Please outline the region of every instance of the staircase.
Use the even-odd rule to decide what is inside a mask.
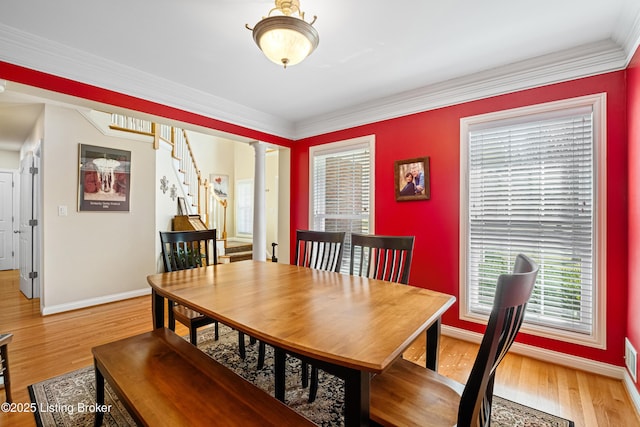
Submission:
[[[178,175],[182,177],[179,192],[184,195],[184,207],[181,215],[189,218],[196,217],[199,223],[196,227],[177,228],[181,229],[200,229],[210,227],[218,229],[218,258],[220,263],[227,263],[244,260],[252,259],[252,244],[235,240],[227,240],[226,229],[227,200],[218,198],[213,191],[211,185],[207,179],[203,178],[195,160],[188,136],[184,129],[135,118],[116,113],[111,114],[99,112],[94,112],[92,116],[87,118],[96,124],[95,115],[100,117],[99,123],[104,123],[105,115],[110,116],[107,127],[112,131],[121,131],[153,138],[153,148],[158,150],[161,141],[171,145],[171,155]]]
[[[221,263],[227,263],[240,261],[244,260],[248,260],[252,259],[252,243],[233,241],[228,240],[224,255],[219,255],[217,260]]]

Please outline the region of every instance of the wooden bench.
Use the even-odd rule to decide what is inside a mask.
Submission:
[[[275,398],[217,362],[170,330],[161,327],[153,331],[93,348],[96,376],[97,407],[104,411],[96,411],[95,426],[101,426],[104,414],[109,410],[104,404],[104,379],[110,384],[132,416],[139,425],[160,426],[288,426],[314,426],[314,424]]]

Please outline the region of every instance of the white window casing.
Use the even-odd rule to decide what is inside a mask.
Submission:
[[[253,235],[253,209],[254,187],[253,179],[244,179],[240,180],[237,180],[235,185],[236,195],[236,235],[247,238]]]
[[[348,272],[351,233],[362,233],[366,234],[374,232],[374,158],[375,139],[374,135],[310,147],[309,154],[309,199],[310,207],[309,228],[318,231],[346,231],[341,272]]]
[[[484,323],[488,316],[498,275],[509,271],[517,253],[523,252],[535,259],[541,267],[533,294],[528,305],[522,332],[604,349],[606,342],[606,93],[587,96],[470,117],[461,119],[460,171],[461,175],[460,216],[460,319]]]

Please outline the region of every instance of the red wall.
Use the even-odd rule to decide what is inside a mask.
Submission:
[[[607,92],[608,177],[607,200],[608,251],[607,256],[607,350],[599,350],[521,334],[518,341],[617,365],[623,366],[623,340],[628,326],[628,333],[636,347],[640,346],[639,314],[626,308],[640,305],[640,289],[630,289],[627,307],[627,283],[637,283],[640,270],[631,265],[627,270],[627,181],[638,183],[635,170],[640,170],[640,125],[630,121],[630,174],[627,178],[626,72],[622,71],[524,91],[412,115],[310,138],[293,143],[289,140],[141,99],[6,63],[0,61],[0,78],[36,87],[178,120],[292,148],[291,230],[308,227],[308,146],[342,140],[364,135],[376,134],[375,232],[382,234],[412,234],[416,236],[415,256],[410,279],[411,284],[458,295],[459,227],[459,121],[461,117],[602,92]],[[430,155],[431,175],[431,200],[396,203],[393,185],[393,161]],[[640,198],[635,198],[629,209],[631,233],[630,257],[640,251]],[[640,109],[640,71],[634,66],[629,72],[629,117],[637,117]],[[457,304],[444,317],[444,324],[480,332],[484,331],[481,325],[459,321]],[[629,190],[635,190],[640,184],[635,184]]]
[[[257,140],[289,147],[291,140],[207,117],[180,109],[166,106],[161,104],[94,86],[22,67],[0,61],[0,78],[6,80],[81,98],[106,104],[125,108],[135,111],[147,113],[160,117],[164,117]]]
[[[628,225],[629,229],[628,236],[628,257],[629,263],[627,321],[627,336],[636,350],[640,350],[640,296],[640,246],[640,48],[632,60],[627,72],[627,91],[628,101],[627,105],[628,135],[628,184],[629,200]],[[636,387],[640,393],[640,388],[636,382]]]
[[[608,171],[607,206],[608,247],[607,260],[607,351],[521,334],[517,341],[616,365],[623,365],[623,343],[626,321],[627,269],[627,168],[625,71],[620,71],[599,76],[538,88],[434,110],[314,137],[295,142],[292,149],[292,186],[291,229],[308,227],[308,150],[309,146],[374,134],[376,139],[375,156],[375,233],[397,235],[410,234],[416,236],[414,260],[409,283],[458,296],[459,256],[459,189],[460,181],[459,158],[460,121],[462,117],[603,92],[607,93],[607,166]],[[431,199],[426,201],[396,202],[393,184],[394,161],[430,155]],[[479,332],[485,330],[482,325],[461,321],[458,317],[458,304],[448,311],[443,319],[444,324]]]

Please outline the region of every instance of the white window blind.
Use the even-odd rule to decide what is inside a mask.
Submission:
[[[330,144],[311,150],[310,162],[311,180],[311,229],[319,231],[342,231],[346,232],[343,260],[341,270],[348,273],[350,250],[350,233],[369,233],[371,228],[372,184],[372,152],[369,140],[354,144]]]
[[[467,313],[485,315],[490,311],[498,275],[509,271],[516,255],[521,252],[533,257],[541,266],[534,291],[527,308],[525,323],[587,335],[594,334],[596,306],[595,280],[597,263],[595,246],[596,226],[596,159],[593,105],[581,105],[564,109],[469,124],[466,151],[461,154],[467,157],[466,208],[466,231],[465,302]]]
[[[236,183],[236,231],[238,235],[253,235],[253,180],[248,179],[246,180],[238,180]]]

